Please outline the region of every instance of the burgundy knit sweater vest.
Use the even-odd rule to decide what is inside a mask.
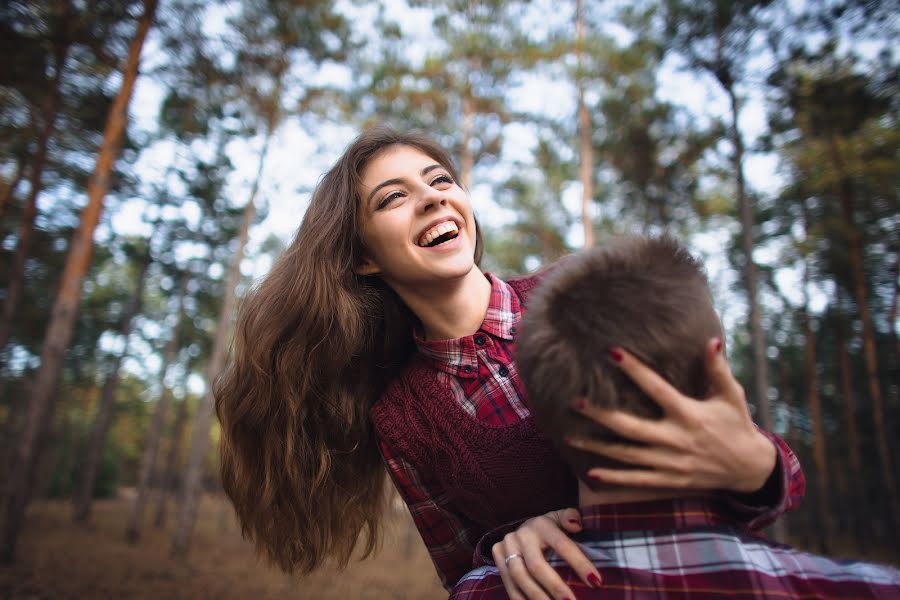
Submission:
[[[577,486],[575,480],[549,440],[537,428],[532,415],[506,427],[487,426],[468,414],[438,382],[437,372],[420,354],[416,354],[398,378],[393,381],[370,412],[370,417],[378,434],[385,443],[399,452],[425,480],[437,482],[443,489],[457,513],[487,530],[512,521],[545,513],[551,510],[577,505]],[[524,307],[529,292],[539,281],[539,275],[510,280]]]

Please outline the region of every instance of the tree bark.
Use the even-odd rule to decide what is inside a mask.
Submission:
[[[51,315],[44,341],[40,367],[36,376],[25,427],[18,442],[10,471],[4,486],[0,506],[0,562],[10,563],[14,560],[17,541],[24,519],[28,496],[28,479],[37,464],[40,450],[39,443],[51,420],[56,396],[55,392],[63,365],[64,354],[71,339],[81,297],[83,279],[90,264],[93,247],[93,235],[99,220],[112,169],[119,152],[127,118],[127,112],[137,76],[141,52],[159,0],[145,0],[144,11],[129,49],[121,86],[108,115],[102,143],[93,172],[88,183],[88,202],[82,213],[79,228],[72,241],[67,257],[58,294]]]
[[[801,314],[804,336],[804,369],[806,374],[807,400],[812,425],[814,444],[814,456],[818,477],[818,505],[822,527],[817,530],[821,554],[829,554],[829,545],[833,538],[833,531],[830,502],[829,468],[826,449],[826,439],[823,424],[816,347],[816,339],[812,324],[812,318],[809,312],[809,272],[808,257],[804,257],[803,272],[803,292],[804,304]],[[804,224],[808,233],[809,220],[804,206]]]
[[[16,170],[11,180],[3,182],[0,186],[0,222],[4,219],[8,210],[12,198],[19,184],[24,177],[25,170],[26,158],[23,151],[22,155],[17,157]]]
[[[594,234],[591,210],[594,192],[593,185],[593,158],[592,129],[590,115],[584,99],[583,65],[584,23],[582,8],[582,0],[577,0],[575,24],[576,34],[576,62],[577,66],[576,83],[578,93],[577,108],[578,114],[580,150],[580,178],[582,186],[582,218],[584,238],[584,247],[588,248],[594,246]]]
[[[213,392],[214,383],[225,366],[232,329],[232,317],[236,300],[236,289],[240,279],[240,267],[249,233],[249,229],[255,215],[255,201],[262,175],[276,118],[273,114],[268,122],[255,180],[245,209],[238,237],[238,246],[227,280],[211,354],[206,373],[207,389],[197,408],[179,501],[179,512],[171,550],[172,557],[184,559],[188,552],[199,503],[204,462],[209,439],[209,433],[214,401]]]
[[[894,286],[892,299],[888,322],[891,326],[891,334],[894,340],[895,352],[895,360],[900,364],[900,337],[897,333],[896,324],[898,320],[898,310],[900,310],[900,258],[895,260],[893,271],[893,278]]]
[[[768,380],[765,336],[763,331],[761,313],[758,298],[758,281],[756,265],[753,258],[754,242],[754,220],[751,199],[747,196],[743,168],[744,144],[738,127],[739,103],[732,85],[725,88],[730,101],[731,114],[730,135],[734,150],[732,159],[735,177],[737,197],[742,230],[741,235],[742,247],[745,257],[744,276],[747,290],[753,355],[755,386],[755,397],[760,419],[763,429],[771,431],[773,423],[768,392]]]
[[[730,74],[725,70],[713,72],[729,98],[731,118],[730,135],[733,146],[732,158],[741,226],[741,236],[742,248],[745,256],[744,275],[748,299],[750,329],[754,371],[756,406],[758,410],[758,418],[764,430],[772,431],[773,419],[768,392],[769,387],[765,336],[762,325],[762,319],[759,301],[757,271],[753,256],[754,243],[754,220],[752,203],[746,192],[746,186],[743,169],[744,144],[739,128],[739,103]],[[786,539],[786,530],[783,522],[779,520],[772,524],[771,533],[774,540],[780,542]],[[718,64],[725,64],[721,58],[722,46],[720,36],[718,51]]]
[[[184,316],[184,297],[190,277],[190,270],[184,270],[179,288],[177,318],[169,340],[164,351],[164,361],[161,369],[160,384],[161,393],[148,430],[138,478],[137,493],[130,512],[126,528],[126,540],[134,545],[139,539],[141,534],[144,510],[148,499],[148,493],[151,479],[156,466],[157,455],[163,428],[171,399],[171,395],[165,384],[165,378],[169,365],[174,364],[179,345],[179,328]]]
[[[78,522],[85,522],[89,519],[96,477],[106,444],[117,396],[121,364],[128,351],[128,342],[134,319],[142,310],[146,276],[152,261],[149,245],[148,241],[147,253],[141,262],[139,272],[135,282],[135,290],[123,316],[120,331],[125,340],[125,347],[113,360],[102,389],[101,398],[92,426],[89,443],[82,464],[78,484],[73,495],[73,521]]]
[[[55,58],[55,70],[43,112],[44,118],[30,170],[29,183],[30,187],[20,222],[16,250],[11,261],[6,294],[0,326],[0,349],[5,348],[11,335],[13,325],[25,286],[25,264],[34,233],[34,225],[37,214],[37,200],[42,190],[42,179],[47,160],[50,140],[55,130],[61,99],[61,83],[69,48],[67,44],[58,48]]]
[[[799,447],[799,437],[798,430],[794,425],[795,399],[791,371],[784,360],[778,360],[776,364],[775,376],[778,380],[780,391],[779,396],[785,407],[787,418],[786,429],[783,438],[791,448],[795,449]],[[773,527],[777,532],[780,540],[788,539],[795,523],[794,517],[789,520],[784,514]]]
[[[460,165],[460,175],[463,186],[467,191],[471,191],[471,185],[472,173],[474,166],[474,158],[471,147],[472,132],[474,125],[474,104],[470,92],[466,91],[463,98],[462,105],[462,114],[461,133],[462,135]]]
[[[852,474],[858,477],[863,471],[856,417],[856,407],[854,387],[847,344],[846,330],[843,319],[843,309],[839,290],[838,303],[838,311],[836,331],[840,386],[844,402],[844,421],[846,428],[846,441]],[[860,515],[868,514],[868,499],[867,494],[859,493],[858,487],[851,482],[847,487],[848,493],[848,501],[854,510],[849,511],[850,517],[858,552],[865,552],[866,546],[865,539],[868,527],[866,519],[859,518]]]
[[[180,452],[182,433],[188,418],[188,403],[186,398],[179,404],[174,423],[165,466],[163,470],[154,523],[157,528],[162,528],[165,524],[167,513],[167,504],[168,498],[176,484],[178,459]]]
[[[863,351],[868,389],[872,405],[872,417],[876,435],[876,442],[882,469],[882,482],[889,501],[889,515],[895,534],[900,532],[900,500],[895,482],[893,462],[888,439],[885,415],[884,401],[881,391],[874,328],[868,303],[865,275],[860,237],[855,222],[853,192],[836,140],[832,139],[830,146],[833,161],[841,181],[839,190],[843,221],[850,263],[850,270],[855,299],[862,323]]]

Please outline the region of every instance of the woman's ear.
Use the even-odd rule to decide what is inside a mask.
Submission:
[[[366,276],[379,274],[381,270],[376,263],[368,258],[363,258],[360,264],[353,269],[356,274]]]

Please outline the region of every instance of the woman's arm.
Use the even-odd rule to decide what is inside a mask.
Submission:
[[[486,548],[490,547],[492,562],[498,569],[506,592],[511,600],[543,600],[550,598],[557,600],[571,600],[576,597],[554,568],[548,563],[544,551],[551,549],[570,565],[588,587],[598,588],[602,585],[599,572],[577,544],[569,537],[569,533],[575,533],[581,530],[581,516],[577,509],[569,508],[554,511],[524,521],[521,525],[515,524],[493,530],[483,538],[476,553],[476,561]]]
[[[392,479],[401,497],[406,504],[435,566],[442,584],[448,591],[466,573],[472,568],[472,561],[475,545],[484,531],[450,509],[446,500],[446,495],[423,479],[413,466],[400,456],[392,452],[382,441],[378,443]]]
[[[777,454],[776,465],[770,477],[760,490],[748,494],[730,493],[721,496],[731,506],[736,517],[745,523],[750,530],[758,530],[770,525],[779,516],[799,506],[805,493],[805,478],[798,459],[786,443],[779,436],[760,430],[775,447]]]
[[[665,417],[657,422],[622,412],[593,407],[583,400],[576,400],[572,408],[623,436],[644,445],[617,444],[578,439],[569,441],[574,446],[637,466],[632,469],[595,468],[587,473],[599,480],[624,486],[711,490],[725,490],[733,493],[738,505],[749,506],[762,500],[762,509],[774,509],[775,514],[756,513],[750,519],[751,523],[761,517],[765,520],[799,504],[805,485],[798,461],[789,448],[756,427],[750,416],[743,388],[733,376],[722,353],[720,340],[711,340],[707,349],[707,367],[711,385],[710,397],[702,401],[684,396],[654,371],[623,349],[615,348],[609,352],[620,368],[660,405]],[[770,486],[776,488],[774,495],[765,493]]]

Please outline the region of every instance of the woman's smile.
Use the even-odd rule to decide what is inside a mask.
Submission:
[[[448,281],[467,275],[475,266],[476,225],[467,193],[453,180],[446,168],[418,149],[406,146],[395,146],[387,149],[370,161],[362,173],[360,189],[361,207],[360,236],[366,249],[364,260],[357,272],[364,275],[378,275],[396,289],[410,283],[436,279]]]

